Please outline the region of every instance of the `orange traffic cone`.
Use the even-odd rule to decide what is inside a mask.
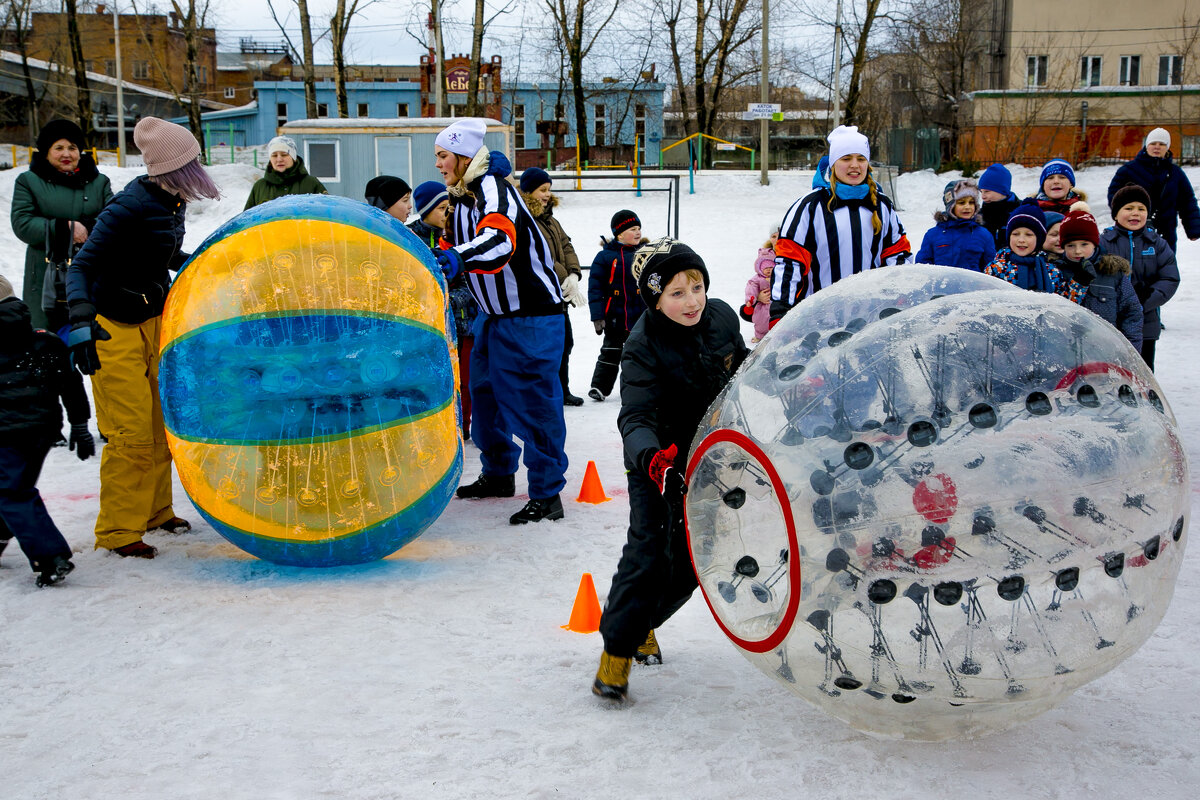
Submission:
[[[595,504],[606,502],[611,499],[605,493],[594,461],[588,461],[580,493],[575,501]]]
[[[560,626],[566,630],[581,633],[590,633],[598,631],[598,626],[602,614],[591,573],[583,573],[568,625]]]

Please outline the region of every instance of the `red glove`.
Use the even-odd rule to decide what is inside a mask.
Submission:
[[[677,453],[677,446],[673,443],[669,448],[655,452],[651,458],[647,470],[648,475],[658,488],[661,494],[665,491],[667,476],[668,472],[672,470]]]

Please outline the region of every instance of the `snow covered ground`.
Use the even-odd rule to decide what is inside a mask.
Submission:
[[[565,520],[513,529],[505,520],[524,500],[455,501],[424,536],[383,562],[353,568],[306,570],[274,566],[243,554],[201,521],[176,483],[176,510],[197,525],[187,536],[149,535],[161,554],[153,561],[123,559],[92,549],[98,487],[98,458],[82,463],[63,448],[52,451],[39,485],[51,512],[76,551],[76,570],[61,589],[37,590],[23,557],[11,547],[0,564],[0,798],[307,798],[786,797],[1191,798],[1200,782],[1200,569],[1196,547],[1187,553],[1171,607],[1158,631],[1135,656],[1036,720],[997,737],[935,745],[873,740],[811,708],[746,662],[723,636],[698,596],[659,632],[666,664],[633,670],[628,708],[604,709],[588,691],[602,645],[600,637],[563,631],[582,572],[593,573],[602,603],[625,536],[628,514],[614,400],[567,409],[568,495],[577,495],[587,462],[594,459],[612,502],[594,506],[569,501]],[[683,181],[681,237],[707,259],[714,293],[736,305],[767,230],[809,185],[810,173],[777,174],[762,188],[755,173],[699,175],[694,196]],[[1200,336],[1199,242],[1181,244],[1182,287],[1163,315],[1168,326],[1158,350],[1159,376],[1193,457],[1200,452],[1200,382],[1183,355]],[[667,214],[665,197],[568,193],[559,216],[586,265],[613,212],[625,206],[640,212],[647,236],[662,235]],[[189,209],[189,249],[240,209],[257,174],[246,166],[213,168],[226,197]],[[931,223],[946,177],[926,172],[900,177],[896,194],[914,249]],[[576,310],[572,389],[583,395],[600,345],[585,312]],[[0,225],[0,272],[20,287],[24,246]],[[1102,201],[1114,167],[1079,172],[1102,227],[1110,222]],[[1015,168],[1014,190],[1023,196],[1035,187],[1038,170]],[[18,169],[0,173],[0,211],[6,215]],[[464,482],[478,475],[477,450],[467,446]],[[138,171],[105,167],[117,190]]]

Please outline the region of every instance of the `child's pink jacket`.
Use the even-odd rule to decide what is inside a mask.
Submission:
[[[761,290],[770,288],[770,279],[766,277],[764,273],[766,268],[774,265],[775,255],[774,250],[770,248],[759,248],[758,257],[755,263],[755,276],[750,279],[746,286],[746,304],[753,309],[754,337],[760,339],[767,334],[769,327],[769,303],[759,303],[757,297]]]

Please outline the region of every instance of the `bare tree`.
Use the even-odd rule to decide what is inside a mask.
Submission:
[[[183,81],[181,86],[172,78],[173,70],[160,59],[156,48],[148,47],[147,51],[157,71],[164,79],[177,102],[186,107],[190,130],[199,141],[202,152],[207,152],[202,120],[204,88],[199,78],[200,53],[203,46],[205,22],[209,11],[209,0],[169,0],[172,11],[178,22],[184,45]],[[142,23],[141,17],[149,12],[145,9],[139,11],[135,0],[133,4],[135,18],[145,40],[149,41],[148,33]],[[124,109],[118,109],[117,113],[124,113]]]
[[[37,113],[39,100],[28,64],[28,35],[31,22],[31,0],[8,0],[4,7],[3,29],[11,32],[11,38],[21,59],[21,73],[26,92],[25,97],[25,109],[30,142],[36,138],[38,127]]]
[[[543,0],[559,32],[565,62],[568,67],[574,103],[575,128],[579,141],[580,158],[587,161],[590,155],[587,131],[586,102],[583,73],[584,63],[597,40],[611,21],[619,5],[618,0],[612,0],[611,8],[607,7],[609,0]]]
[[[76,0],[63,0],[67,19],[69,45],[76,92],[76,104],[78,116],[78,123],[83,132],[85,143],[90,143],[94,130],[91,105],[90,90],[88,84],[79,30]]]
[[[274,5],[274,0],[268,0],[268,7],[288,46],[294,57],[300,56],[303,77],[305,100],[305,116],[311,119],[317,117],[316,84],[314,64],[314,42],[307,0],[293,0],[297,9],[301,32],[301,47],[298,53],[288,33],[285,22],[280,20]]]
[[[374,0],[368,0],[364,4],[357,0],[352,0],[348,9],[345,0],[337,0],[335,12],[330,21],[330,31],[334,71],[337,112],[339,118],[349,118],[346,78],[345,48],[347,35],[351,21],[355,14],[373,4]]]
[[[856,116],[861,95],[861,89],[864,69],[866,68],[869,36],[878,14],[881,0],[866,0],[865,12],[860,25],[853,55],[851,77],[847,93],[844,111],[845,122],[850,125],[858,120]]]

